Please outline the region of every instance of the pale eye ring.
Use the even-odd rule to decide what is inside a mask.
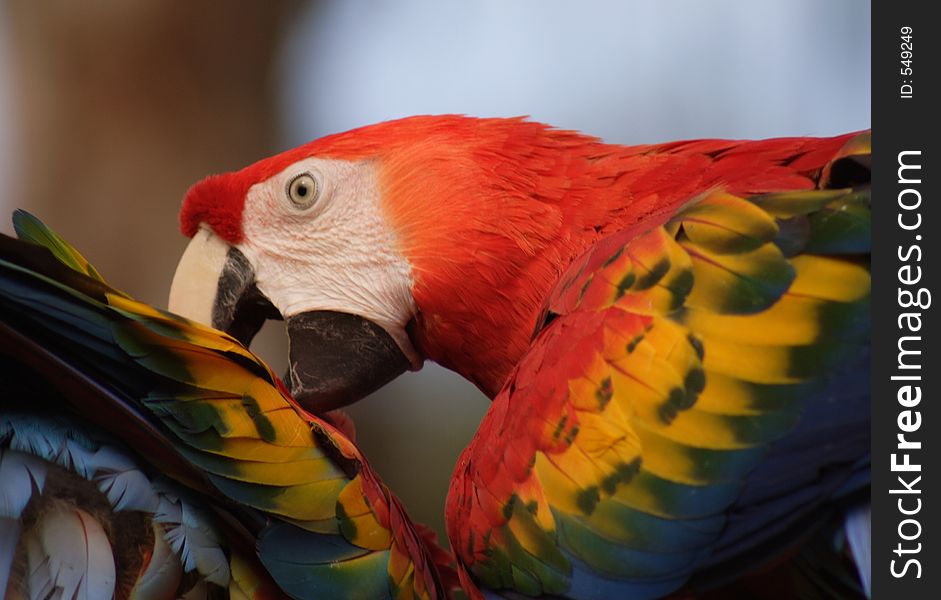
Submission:
[[[295,207],[299,209],[307,209],[315,203],[319,195],[320,190],[317,180],[309,173],[302,173],[291,179],[287,186],[286,190],[288,198]]]

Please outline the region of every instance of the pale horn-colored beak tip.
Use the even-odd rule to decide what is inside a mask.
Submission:
[[[215,303],[219,280],[222,274],[230,247],[208,228],[200,228],[189,243],[182,256],[175,272],[169,293],[168,311],[212,327],[213,308]]]

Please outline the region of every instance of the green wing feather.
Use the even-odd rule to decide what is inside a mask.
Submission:
[[[212,496],[258,538],[256,554],[276,583],[288,594],[297,598],[330,596],[434,598],[446,593],[425,539],[416,531],[391,493],[379,482],[353,443],[327,422],[298,408],[271,369],[230,336],[136,301],[109,287],[80,254],[35,218],[21,211],[14,218],[24,238],[47,248],[60,263],[60,267],[40,250],[4,238],[0,263],[4,284],[0,299],[4,324],[30,339],[123,402],[106,408],[132,414],[152,428],[147,435],[164,441],[180,459],[172,474]],[[249,562],[242,561],[232,573],[242,573],[245,580],[232,589],[258,587]],[[140,442],[140,431],[117,431],[132,449]],[[74,403],[72,409],[81,414],[88,408]],[[160,456],[143,456],[161,465]]]
[[[91,264],[73,247],[57,234],[43,224],[38,218],[24,210],[19,209],[14,212],[12,219],[15,231],[19,239],[40,245],[50,250],[56,258],[64,264],[77,271],[99,281],[104,282],[103,278]]]

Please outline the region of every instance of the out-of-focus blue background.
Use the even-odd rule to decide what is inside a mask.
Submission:
[[[291,144],[341,128],[418,113],[458,112],[479,115],[530,115],[535,119],[591,133],[619,143],[649,142],[695,136],[754,137],[801,134],[820,135],[868,126],[870,109],[870,3],[862,1],[768,0],[567,1],[563,0],[440,2],[409,0],[387,3],[352,0],[299,14],[286,48],[280,74],[286,92],[281,103],[288,117],[285,137]]]
[[[381,120],[422,113],[464,113],[482,116],[525,116],[625,144],[698,137],[752,138],[785,135],[828,135],[870,127],[870,3],[862,0],[750,0],[584,1],[542,0],[285,2],[240,13],[223,1],[186,8],[154,0],[135,3],[103,2],[95,8],[73,4],[2,0],[0,12],[0,208],[5,215],[16,206],[31,208],[81,248],[113,283],[148,301],[163,304],[172,269],[185,242],[176,230],[175,212],[188,184],[213,171],[235,169],[258,158],[325,134]],[[473,386],[432,364],[420,373],[406,375],[351,409],[363,449],[416,518],[440,528],[448,477],[461,448],[468,442],[489,403]],[[284,365],[282,332],[271,326],[255,347],[277,365]]]

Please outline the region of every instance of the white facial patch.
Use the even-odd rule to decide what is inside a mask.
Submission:
[[[415,368],[420,366],[421,360],[409,340],[404,328],[416,312],[409,264],[398,251],[397,239],[382,214],[376,166],[372,163],[310,158],[295,163],[280,173],[251,187],[247,193],[242,222],[245,241],[237,246],[254,267],[257,287],[281,313],[285,319],[303,312],[325,310],[354,314],[372,321],[389,333]],[[289,198],[289,186],[296,177],[308,172],[317,183],[317,198],[307,209],[298,208]]]

